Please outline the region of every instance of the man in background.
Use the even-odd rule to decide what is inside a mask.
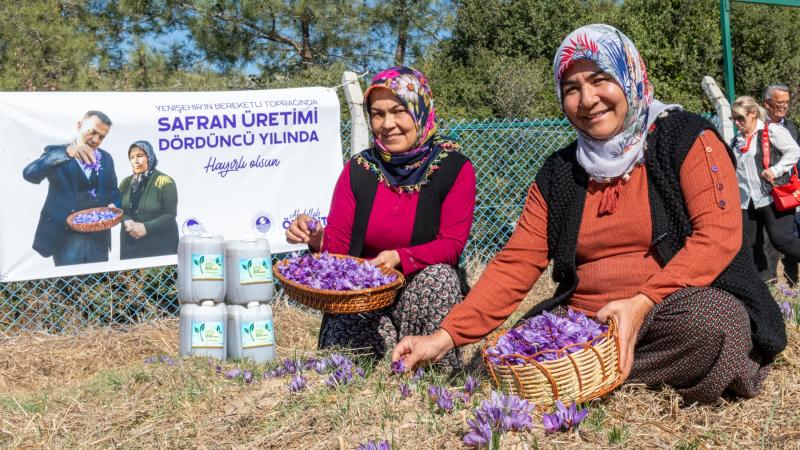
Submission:
[[[799,143],[798,138],[798,130],[794,122],[787,116],[790,98],[790,92],[788,86],[781,84],[770,84],[764,91],[763,97],[764,101],[763,105],[767,112],[767,122],[771,124],[777,124],[787,129],[794,140]],[[780,254],[764,236],[764,230],[760,230],[757,235],[761,240],[763,244],[759,246],[757,241],[756,248],[764,248],[763,255],[754,255],[757,267],[763,273],[762,278],[773,279],[777,278],[777,264]],[[798,262],[792,258],[784,255],[782,262],[787,281],[793,286],[798,284]],[[800,213],[795,212],[795,236],[798,236],[798,231],[800,227]]]
[[[40,217],[32,248],[45,258],[52,256],[55,266],[107,261],[111,243],[110,230],[87,233],[75,232],[67,226],[67,218],[71,213],[92,207],[121,205],[121,198],[111,154],[99,148],[113,124],[107,115],[99,111],[90,110],[77,122],[77,137],[68,144],[50,145],[45,147],[43,154],[24,168],[23,177],[31,183],[38,184],[44,179],[48,179],[48,192]]]

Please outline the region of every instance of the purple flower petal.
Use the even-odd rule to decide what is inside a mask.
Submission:
[[[405,362],[403,358],[400,359],[392,362],[391,365],[391,370],[393,374],[401,374],[405,372],[406,371],[406,367]]]

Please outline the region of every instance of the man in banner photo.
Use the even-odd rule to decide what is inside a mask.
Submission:
[[[78,135],[71,143],[46,146],[42,155],[23,169],[23,177],[31,183],[38,184],[44,179],[48,179],[48,192],[40,217],[32,248],[45,258],[52,256],[56,266],[108,261],[111,242],[110,229],[91,233],[77,233],[67,226],[67,217],[75,211],[102,206],[121,206],[121,197],[111,155],[106,151],[99,148],[112,126],[110,118],[102,112],[91,110],[86,113],[77,124]]]

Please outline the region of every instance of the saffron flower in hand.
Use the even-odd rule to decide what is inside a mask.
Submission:
[[[405,372],[406,370],[406,366],[403,358],[400,358],[400,359],[391,363],[391,370],[393,374],[401,374]]]

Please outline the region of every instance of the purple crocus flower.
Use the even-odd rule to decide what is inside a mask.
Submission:
[[[325,383],[327,385],[332,388],[336,388],[340,386],[350,384],[353,380],[353,371],[351,367],[339,367],[329,376]]]
[[[484,400],[478,408],[474,410],[474,418],[466,421],[471,430],[464,438],[464,443],[468,446],[498,448],[501,434],[510,431],[520,431],[530,429],[532,425],[531,413],[533,409],[533,405],[514,395],[506,395],[493,391],[490,400]]]
[[[414,375],[412,376],[411,381],[415,383],[421,380],[424,375],[424,369],[420,367],[416,370],[416,371]]]
[[[245,383],[245,384],[249,384],[253,382],[253,375],[251,370],[245,370],[243,373],[243,379]]]
[[[560,416],[557,414],[548,414],[546,413],[542,415],[542,419],[543,425],[545,429],[546,434],[551,434],[560,431],[562,427],[562,422]]]
[[[151,356],[147,358],[146,358],[144,362],[144,364],[152,364],[158,361],[158,358],[155,356]]]
[[[297,361],[287,358],[283,360],[283,367],[285,370],[287,374],[295,375],[298,371],[298,366]]]
[[[347,357],[338,353],[335,353],[330,356],[330,363],[333,367],[337,368],[346,367],[352,367],[354,362]]]
[[[464,392],[470,396],[474,394],[481,383],[470,375],[465,380]]]
[[[399,383],[399,388],[400,394],[403,399],[410,397],[412,393],[411,389],[409,385],[405,383],[401,383],[400,385]]]
[[[275,378],[280,378],[285,376],[289,374],[284,366],[278,366],[270,371],[270,377]]]
[[[226,379],[232,379],[236,378],[241,375],[241,369],[237,368],[236,368],[226,371],[224,375]]]
[[[306,378],[299,374],[294,376],[289,386],[289,392],[296,393],[306,388]]]
[[[316,220],[312,220],[307,223],[307,227],[308,231],[312,233],[316,232],[316,231],[318,227],[318,221]]]
[[[577,428],[579,424],[588,414],[588,408],[578,410],[576,403],[572,401],[569,407],[566,407],[561,400],[557,400],[555,404],[555,411],[551,414],[544,414],[542,418],[546,433],[550,434],[559,431],[569,431]]]
[[[435,402],[438,408],[442,410],[447,412],[451,412],[454,408],[453,397],[452,393],[445,387],[440,386],[430,385],[428,391],[429,395],[431,399]]]
[[[779,288],[782,294],[786,297],[790,298],[794,298],[798,295],[797,291],[784,284],[780,284]]]
[[[362,378],[365,378],[365,372],[363,368],[359,367],[355,367],[355,369],[354,370],[357,375]]]
[[[317,372],[319,374],[323,374],[326,370],[328,367],[328,360],[323,358],[323,359],[316,360],[313,365],[313,370]]]
[[[361,444],[357,446],[356,450],[392,450],[388,440],[378,441],[369,440],[365,443]]]
[[[779,306],[782,313],[785,319],[785,320],[790,321],[792,320],[794,316],[794,312],[791,304],[787,301],[782,301]]]
[[[493,433],[491,425],[489,423],[476,419],[468,419],[466,422],[471,431],[466,435],[464,436],[463,441],[467,447],[478,448],[496,448],[496,446],[492,446],[489,444],[493,442]]]
[[[406,367],[405,362],[403,358],[401,358],[391,363],[391,370],[393,374],[401,374],[405,372],[406,371]]]

